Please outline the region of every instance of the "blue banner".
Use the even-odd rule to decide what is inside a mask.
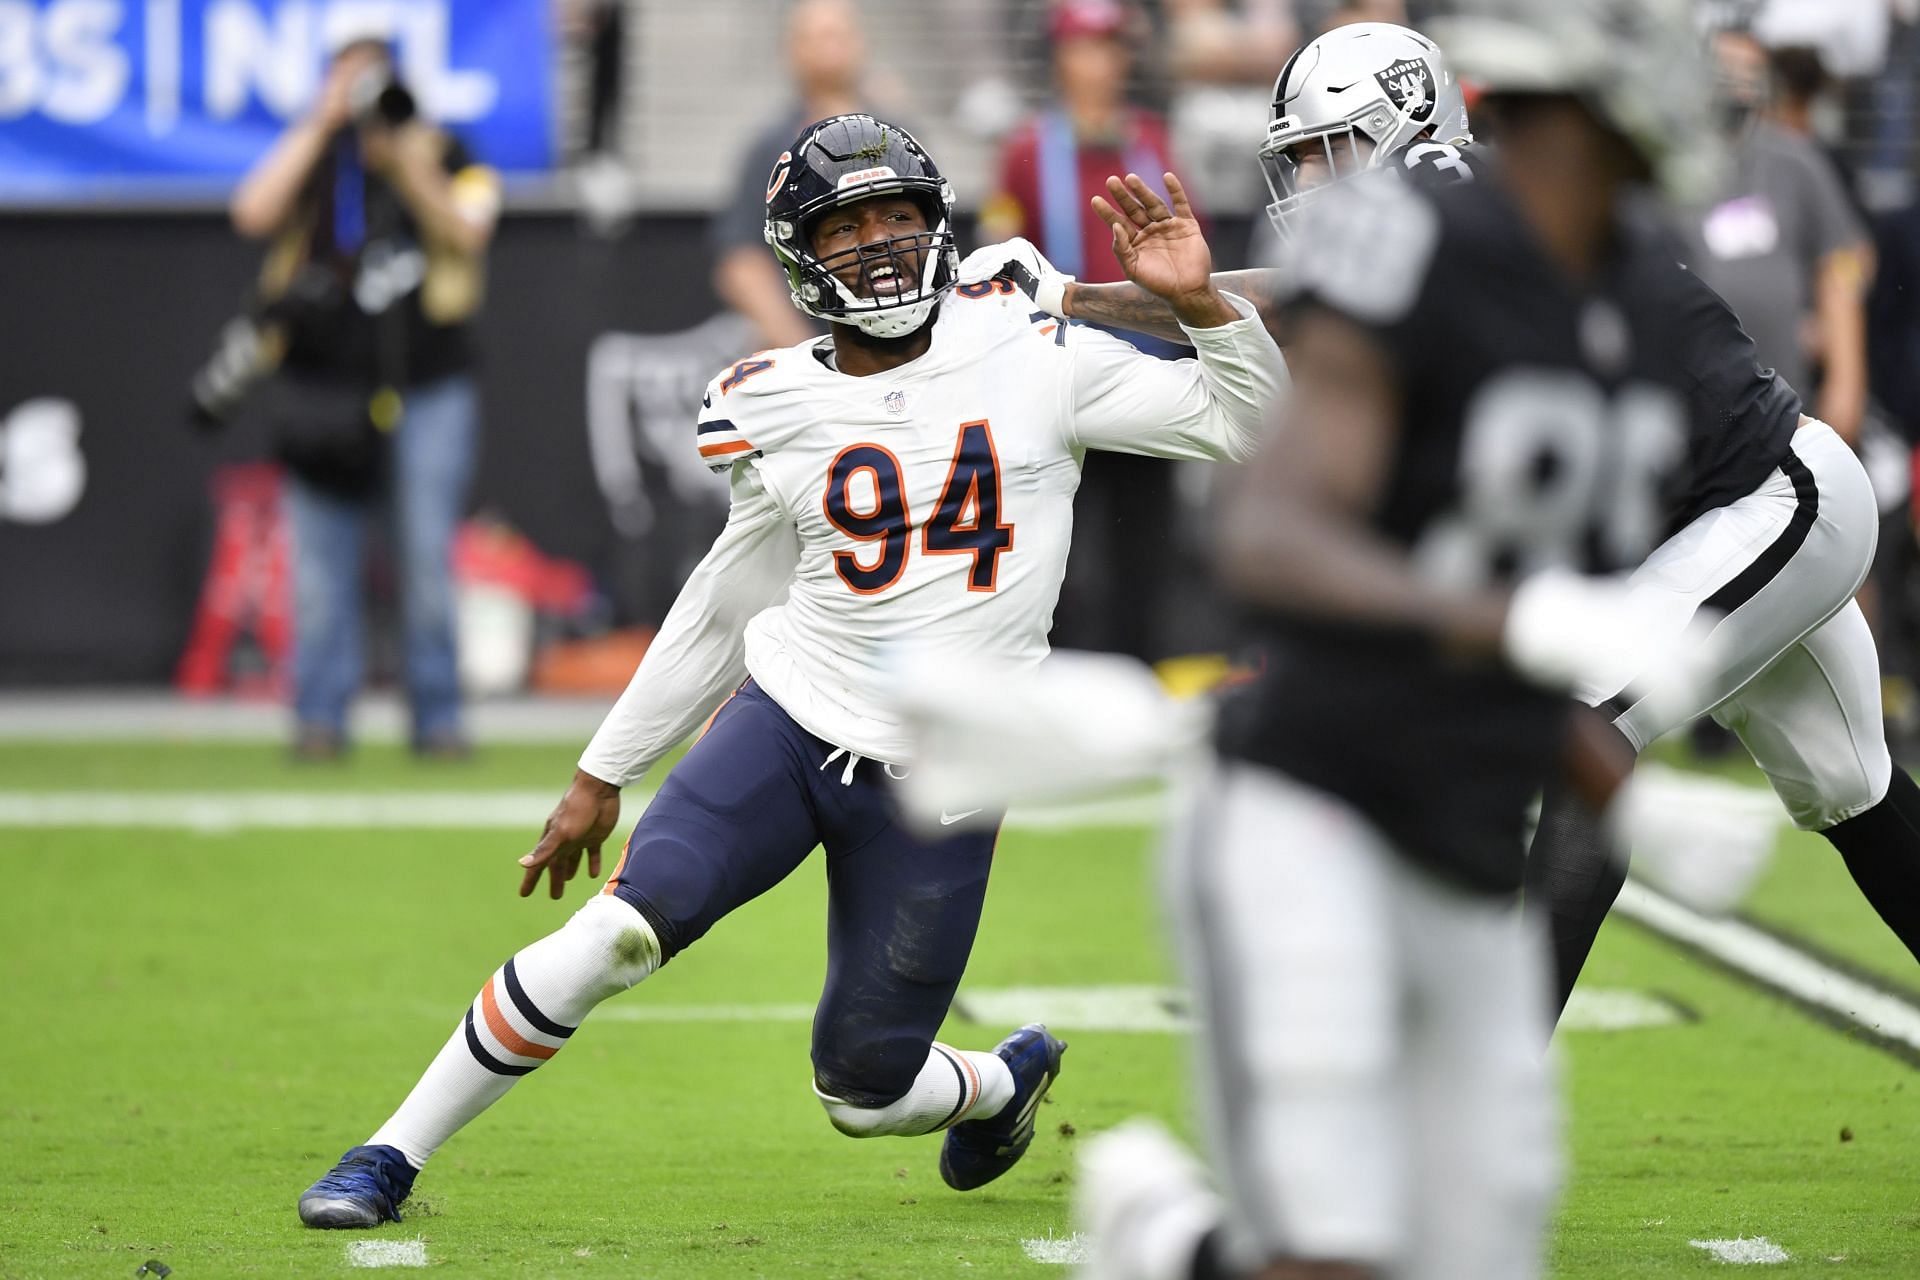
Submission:
[[[352,35],[377,34],[393,43],[401,76],[427,116],[461,136],[481,160],[510,173],[547,171],[554,160],[552,0],[0,0],[0,203],[212,193],[228,188],[315,99],[328,51]]]

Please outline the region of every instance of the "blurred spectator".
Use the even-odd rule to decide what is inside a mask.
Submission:
[[[1873,384],[1876,398],[1910,442],[1920,446],[1920,206],[1910,206],[1880,220],[1878,240],[1882,256],[1871,294],[1870,324]]]
[[[588,153],[610,152],[616,147],[619,109],[624,89],[625,0],[567,0],[566,28],[569,38],[581,47],[587,59],[586,96],[587,128],[584,146]]]
[[[981,207],[980,240],[990,242],[1018,235],[1031,239],[1063,271],[1090,282],[1110,282],[1125,278],[1111,252],[1111,233],[1091,208],[1090,197],[1103,193],[1108,175],[1136,172],[1158,189],[1162,172],[1174,167],[1165,119],[1127,102],[1137,15],[1119,0],[1058,0],[1049,12],[1049,32],[1055,101],[1010,136],[1001,152],[998,189]]]
[[[1018,234],[1031,240],[1063,271],[1094,283],[1124,278],[1111,250],[1111,232],[1090,207],[1091,196],[1104,193],[1108,175],[1137,173],[1160,190],[1162,173],[1174,167],[1165,120],[1126,100],[1139,14],[1116,0],[1057,0],[1048,16],[1055,101],[1009,137],[1001,155],[999,189],[981,209],[980,240],[990,242]],[[1149,659],[1162,658],[1159,637],[1176,548],[1169,532],[1177,508],[1173,466],[1163,461],[1104,453],[1087,461],[1075,512],[1081,535],[1070,556],[1057,639],[1078,647],[1111,650]],[[1153,339],[1123,334],[1134,345],[1168,355],[1186,353]]]
[[[1345,0],[1345,3],[1336,3],[1317,24],[1317,35],[1340,26],[1369,22],[1382,22],[1405,26],[1411,21],[1405,0]]]
[[[1770,47],[1811,46],[1817,49],[1827,70],[1836,77],[1853,78],[1876,74],[1885,64],[1892,27],[1892,6],[1888,0],[1763,0],[1754,7],[1752,30],[1756,38]]]
[[[625,93],[625,0],[559,0],[561,31],[582,65],[581,88],[585,129],[578,154],[573,157],[573,174],[583,216],[595,231],[608,237],[623,233],[632,220],[637,194],[634,181],[621,154],[620,119]]]
[[[1767,117],[1788,132],[1811,141],[1817,141],[1826,133],[1816,122],[1816,113],[1832,84],[1818,49],[1807,45],[1792,45],[1771,49],[1769,54],[1774,90]]]
[[[289,468],[285,498],[294,550],[296,754],[310,759],[336,756],[347,744],[347,711],[363,675],[362,583],[366,527],[383,493],[391,498],[399,554],[405,673],[415,751],[435,757],[465,753],[456,659],[450,552],[477,451],[477,403],[469,325],[483,297],[484,257],[501,203],[498,179],[450,135],[420,118],[383,41],[361,38],[337,50],[312,113],[289,128],[239,185],[231,201],[231,221],[245,237],[273,240],[262,278],[284,352],[265,392],[277,450]]]
[[[1920,549],[1916,545],[1912,484],[1916,447],[1920,447],[1920,206],[1911,205],[1876,220],[1879,263],[1869,301],[1870,369],[1874,398],[1901,446],[1896,459],[1906,462],[1906,476],[1881,478],[1872,467],[1877,493],[1897,492],[1900,478],[1908,482],[1907,502],[1885,512],[1873,572],[1875,634],[1882,660],[1884,702],[1889,742],[1898,760],[1910,767],[1920,760],[1920,697],[1916,697],[1917,657],[1920,653]]]
[[[1262,203],[1263,189],[1246,157],[1262,140],[1275,76],[1299,42],[1291,0],[1166,0],[1172,69],[1176,82],[1170,116],[1176,148],[1191,173],[1182,174],[1219,209],[1252,209]]]
[[[1163,0],[1122,0],[1132,52],[1125,95],[1132,104],[1164,113],[1172,99],[1170,37]],[[1029,103],[1050,98],[1056,91],[1053,63],[1053,22],[1061,0],[1002,0],[1002,24],[1008,57]]]
[[[797,101],[756,135],[740,159],[733,192],[712,223],[711,240],[715,258],[713,288],[721,300],[752,323],[762,347],[788,346],[810,338],[817,332],[791,302],[789,286],[764,240],[763,226],[768,180],[777,160],[809,122],[833,115],[870,109],[863,82],[868,44],[853,0],[800,0],[787,15],[786,54]]]
[[[1864,299],[1873,260],[1867,237],[1830,165],[1812,144],[1764,118],[1769,73],[1766,52],[1750,34],[1726,30],[1713,37],[1720,69],[1724,123],[1733,151],[1732,171],[1720,197],[1689,220],[1690,265],[1730,303],[1755,341],[1761,358],[1774,366],[1807,401],[1809,409],[1848,440],[1857,443],[1867,405]]]

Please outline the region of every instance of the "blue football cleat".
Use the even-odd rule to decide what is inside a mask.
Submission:
[[[962,1122],[948,1131],[941,1151],[940,1172],[947,1185],[961,1191],[976,1189],[998,1178],[1022,1158],[1033,1139],[1038,1108],[1058,1074],[1067,1043],[1048,1034],[1042,1023],[1026,1025],[1003,1040],[994,1051],[1009,1067],[1015,1086],[1012,1099],[1000,1113],[990,1118]]]
[[[417,1171],[391,1146],[362,1146],[349,1149],[334,1168],[305,1191],[298,1202],[299,1217],[306,1226],[318,1228],[369,1228],[387,1221],[401,1221],[399,1207],[408,1197]]]

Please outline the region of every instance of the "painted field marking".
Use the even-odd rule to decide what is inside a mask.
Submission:
[[[995,1026],[1037,1021],[1076,1030],[1133,1033],[1185,1033],[1194,1029],[1185,996],[1175,989],[1155,986],[1108,986],[963,989],[954,1002],[953,1012],[967,1022]],[[595,1021],[643,1023],[739,1022],[806,1023],[814,1018],[815,1005],[798,1003],[682,1004],[651,1002],[642,997],[629,1001],[612,1001],[598,1007],[593,1014]],[[443,1018],[445,1009],[421,1010]]]
[[[1195,1026],[1187,996],[1175,987],[1117,984],[1067,987],[964,988],[954,1001],[953,1014],[976,1025],[998,1026],[1037,1021],[1077,1031],[1162,1034],[1192,1033]],[[643,997],[600,1005],[593,1015],[596,1021],[649,1024],[749,1022],[806,1023],[814,1019],[815,1005],[799,1003],[682,1004],[648,1001]],[[1562,1030],[1611,1032],[1685,1024],[1688,1014],[1658,995],[1624,989],[1584,989],[1576,990],[1559,1024]],[[444,1009],[420,1010],[442,1018]]]
[[[816,1011],[813,1004],[749,1004],[713,1005],[646,1003],[643,997],[633,1003],[608,1002],[596,1007],[592,1015],[595,1022],[670,1023],[701,1022],[811,1022]],[[436,1010],[436,1016],[444,1016],[444,1010]]]
[[[345,1255],[348,1265],[360,1268],[401,1267],[427,1267],[429,1263],[425,1244],[421,1241],[397,1241],[375,1240],[354,1242],[346,1246]]]
[[[1082,1233],[1076,1232],[1068,1236],[1025,1239],[1021,1241],[1023,1250],[1028,1258],[1036,1263],[1065,1265],[1085,1263],[1090,1255],[1089,1243]]]
[[[1685,1024],[1689,1017],[1672,1002],[1657,995],[1628,989],[1575,987],[1557,1024],[1559,1031],[1588,1031],[1611,1032]]]
[[[1079,987],[1031,987],[961,990],[952,1009],[960,1017],[977,1024],[1018,1025],[1033,1021],[1085,1031],[1148,1033],[1187,1033],[1195,1028],[1188,997],[1176,988],[1145,985],[1100,985]]]
[[[1616,910],[1657,933],[1694,950],[1773,991],[1812,1008],[1857,1024],[1908,1061],[1920,1061],[1920,1007],[1832,968],[1758,928],[1732,918],[1709,919],[1640,884],[1628,882],[1616,903]]]
[[[162,829],[217,834],[244,830],[509,829],[537,832],[558,796],[558,791],[511,791],[454,792],[368,791],[43,792],[0,791],[0,828]],[[1093,827],[1140,828],[1156,824],[1164,806],[1159,796],[1143,796],[1095,804],[1053,805],[1015,810],[1005,824],[1013,830],[1050,831]],[[633,789],[626,797],[628,815],[637,817],[653,792]]]
[[[1740,1237],[1730,1240],[1689,1240],[1689,1244],[1693,1247],[1707,1252],[1722,1262],[1740,1265],[1766,1265],[1784,1263],[1791,1259],[1786,1250],[1764,1237]]]
[[[554,803],[555,795],[534,791],[396,792],[231,791],[227,792],[122,793],[0,792],[0,828],[151,828],[216,833],[255,829],[300,829],[537,828]]]

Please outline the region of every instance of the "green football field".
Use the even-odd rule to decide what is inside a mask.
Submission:
[[[1073,1044],[1029,1158],[992,1187],[961,1197],[939,1183],[936,1137],[852,1142],[831,1131],[809,1089],[807,1009],[822,980],[823,884],[816,862],[589,1021],[564,1052],[452,1143],[422,1176],[407,1221],[365,1234],[309,1232],[293,1214],[297,1193],[392,1109],[500,960],[561,921],[574,904],[515,898],[516,866],[545,812],[533,802],[519,828],[493,814],[502,797],[555,795],[571,769],[570,748],[491,748],[469,767],[419,765],[393,749],[366,748],[344,767],[292,768],[264,745],[0,745],[0,921],[8,994],[0,1006],[0,1276],[127,1276],[155,1257],[181,1277],[342,1274],[377,1258],[353,1247],[371,1239],[451,1274],[894,1277],[1066,1274],[1032,1256],[1066,1256],[1074,1149],[1089,1135],[1143,1111],[1187,1130],[1183,1041],[1174,1032],[1055,1025]],[[1628,1277],[1715,1272],[1728,1265],[1690,1242],[1766,1238],[1788,1256],[1773,1272],[1843,1276],[1920,1277],[1920,1091],[1910,1062],[1616,919],[1588,970],[1589,986],[1641,994],[1680,1016],[1665,1025],[1561,1034],[1570,1167],[1550,1260],[1556,1277]],[[983,1049],[1009,1029],[1000,990],[1043,987],[1125,998],[1169,981],[1148,881],[1150,835],[1136,825],[1006,833],[966,989],[945,1039]],[[1912,962],[1863,905],[1823,841],[1791,834],[1747,912],[1853,969],[1917,987]],[[420,826],[354,826],[398,811]]]

